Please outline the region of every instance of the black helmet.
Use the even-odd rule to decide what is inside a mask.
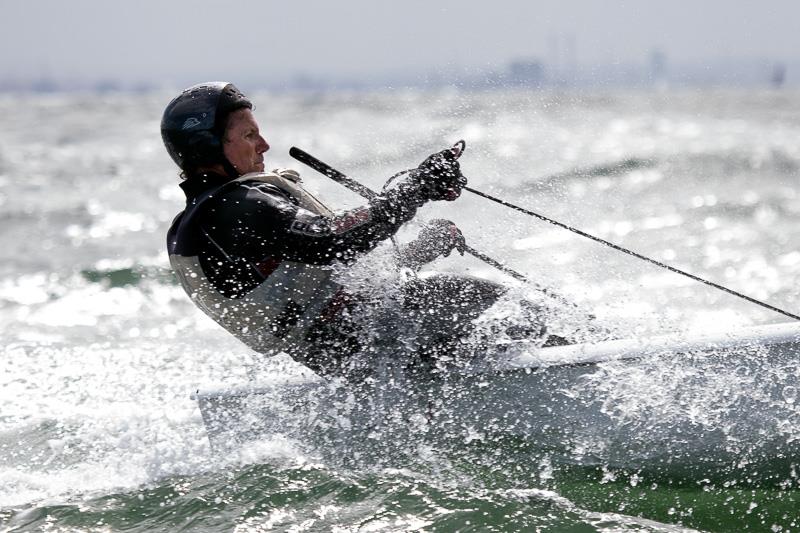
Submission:
[[[199,167],[222,164],[228,173],[232,172],[233,168],[224,156],[222,143],[227,116],[233,111],[244,108],[252,109],[252,103],[232,84],[225,82],[208,82],[189,87],[169,103],[164,112],[161,123],[162,139],[169,154],[179,167],[190,171]]]

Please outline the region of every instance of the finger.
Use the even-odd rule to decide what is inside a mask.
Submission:
[[[455,159],[458,159],[463,153],[465,149],[466,145],[464,140],[458,140],[450,150],[452,153]]]

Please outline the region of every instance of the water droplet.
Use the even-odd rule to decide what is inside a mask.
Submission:
[[[793,386],[785,386],[783,389],[782,394],[785,401],[790,404],[794,404],[797,398],[797,388]]]

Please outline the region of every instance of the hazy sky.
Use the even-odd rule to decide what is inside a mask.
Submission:
[[[344,78],[416,70],[504,66],[510,59],[536,57],[547,61],[566,50],[569,39],[574,39],[575,59],[580,67],[598,63],[645,63],[654,47],[665,52],[670,64],[693,63],[708,59],[760,59],[793,63],[800,57],[800,2],[796,0],[492,0],[406,0],[393,2],[378,0],[244,0],[227,2],[207,0],[0,0],[0,75],[4,80],[29,79],[44,76],[67,81],[108,79],[174,85],[208,78],[265,81],[303,73]]]

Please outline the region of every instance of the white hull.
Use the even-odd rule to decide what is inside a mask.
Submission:
[[[354,394],[348,388],[318,381],[221,391],[196,392],[211,441],[219,446],[279,433],[303,438],[320,431],[333,440],[359,439],[378,428],[406,422],[429,434],[440,433],[444,439],[474,439],[520,438],[552,451],[564,460],[639,468],[734,468],[777,457],[800,462],[800,364],[800,323],[748,328],[732,334],[693,338],[666,337],[547,348],[518,353],[487,367],[445,372],[430,380],[404,380],[397,376],[364,394]]]

